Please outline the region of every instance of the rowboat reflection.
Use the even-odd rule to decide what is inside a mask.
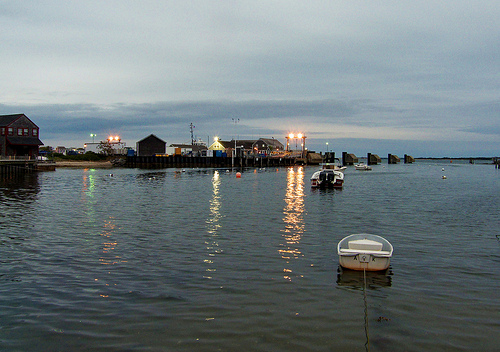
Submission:
[[[345,269],[340,266],[338,268],[337,280],[337,284],[340,286],[353,288],[363,290],[364,284],[365,274],[366,276],[366,289],[377,289],[383,287],[390,287],[392,284],[392,279],[393,273],[391,268],[384,271],[365,271],[367,272]]]

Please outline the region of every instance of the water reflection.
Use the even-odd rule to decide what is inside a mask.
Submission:
[[[8,176],[10,175],[3,175],[0,178],[0,201],[4,202],[12,200],[17,201],[30,202],[36,199],[36,197],[40,190],[38,177],[38,173],[27,173],[27,174]]]
[[[95,180],[94,169],[86,169],[84,170],[83,179],[83,184],[82,182],[83,187],[82,192],[86,195],[92,198],[94,198],[96,184],[95,186]]]
[[[217,254],[223,251],[219,248],[218,237],[218,232],[221,226],[219,221],[222,217],[220,209],[221,205],[220,187],[221,181],[219,171],[215,170],[212,179],[212,196],[210,200],[210,211],[209,216],[206,221],[207,227],[207,232],[209,235],[205,242],[206,248],[208,252],[208,258],[203,261],[207,265],[206,274],[203,278],[212,279],[212,273],[216,271],[213,264],[213,259]]]
[[[122,262],[121,257],[115,253],[115,249],[118,243],[114,235],[116,229],[118,229],[115,218],[110,216],[108,220],[105,220],[104,224],[104,228],[100,235],[103,241],[102,244],[102,252],[101,256],[99,260],[101,264],[106,265],[113,265]]]
[[[342,269],[339,265],[337,279],[337,284],[341,286],[361,290],[363,290],[365,277],[363,271],[356,271],[354,270]],[[378,289],[382,287],[390,287],[392,284],[392,276],[393,274],[391,268],[384,271],[366,271],[366,289]]]
[[[283,270],[285,279],[291,281],[293,272],[289,264],[291,260],[304,256],[299,249],[298,245],[304,232],[305,225],[303,217],[304,213],[304,167],[298,167],[297,169],[293,168],[288,168],[287,173],[287,186],[284,200],[285,204],[283,211],[285,228],[282,231],[285,242],[281,245],[283,248],[279,250],[282,258],[286,260],[287,265]]]

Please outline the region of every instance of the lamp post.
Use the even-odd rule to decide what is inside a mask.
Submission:
[[[235,126],[235,130],[234,145],[234,149],[232,155],[232,168],[234,168],[234,159],[236,155],[236,124],[239,123],[240,119],[238,118],[232,118],[233,123],[234,121]]]
[[[94,143],[94,137],[97,135],[92,133],[90,135],[92,138],[92,143]]]
[[[327,154],[329,151],[328,146],[329,144],[330,143],[326,142],[326,148]]]

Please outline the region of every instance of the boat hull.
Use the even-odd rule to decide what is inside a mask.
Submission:
[[[368,234],[353,234],[342,239],[338,244],[337,249],[339,257],[339,263],[342,268],[353,270],[380,271],[388,269],[393,251],[392,245],[384,238],[376,235]]]
[[[334,182],[329,182],[323,181],[325,182],[320,182],[317,180],[311,180],[311,187],[316,188],[320,188],[324,189],[329,188],[333,188],[338,189],[343,188],[343,182],[342,180],[338,180]]]
[[[342,267],[346,269],[362,271],[362,270],[371,271],[382,271],[388,269],[390,262],[390,258],[386,257],[377,257],[371,254],[364,253],[360,253],[353,256],[339,255],[339,263]]]

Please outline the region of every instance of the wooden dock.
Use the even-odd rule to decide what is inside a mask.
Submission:
[[[242,167],[283,167],[296,165],[300,161],[296,158],[266,157],[235,157],[234,160],[230,157],[196,157],[176,155],[170,155],[168,156],[127,156],[124,167],[133,168],[193,168],[197,167],[204,168],[221,168]]]
[[[0,158],[0,177],[7,177],[29,173],[37,171],[36,166],[37,163],[35,159],[19,158]]]

